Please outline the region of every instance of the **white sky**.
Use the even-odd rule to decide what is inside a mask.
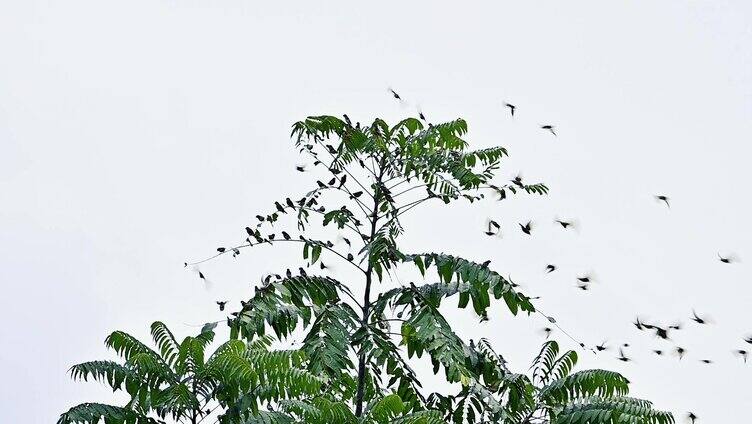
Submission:
[[[500,174],[506,178],[521,170],[528,180],[549,183],[551,196],[419,210],[406,221],[405,251],[445,251],[478,260],[492,259],[494,267],[543,299],[540,307],[588,343],[629,341],[635,362],[625,365],[608,356],[583,355],[581,366],[619,370],[634,382],[632,393],[680,414],[693,409],[705,422],[732,422],[752,407],[749,384],[752,368],[730,354],[751,331],[752,204],[748,195],[752,92],[752,7],[745,1],[497,2],[493,5],[389,2],[374,7],[346,2],[300,2],[286,7],[237,1],[5,1],[0,4],[0,312],[1,422],[50,423],[75,402],[112,399],[107,390],[96,383],[73,383],[65,373],[72,364],[108,356],[102,341],[111,330],[122,329],[148,340],[148,324],[161,319],[182,336],[199,329],[187,326],[221,318],[214,300],[246,298],[262,273],[298,264],[299,248],[247,251],[237,261],[222,259],[202,268],[215,284],[209,292],[181,264],[240,238],[243,228],[281,196],[298,195],[312,187],[292,167],[298,160],[288,136],[291,123],[310,114],[346,114],[364,122],[380,116],[392,122],[414,112],[419,103],[430,120],[468,119],[472,146],[505,145],[512,155]],[[449,313],[464,337],[489,337],[516,369],[524,372],[542,340],[540,317],[513,318],[499,306],[488,324],[477,326],[469,312]],[[688,319],[692,309],[711,314],[718,323],[709,329],[690,326],[674,336],[689,352],[684,360],[651,357],[652,348],[671,348],[630,326],[635,314],[669,323]],[[487,239],[480,232],[489,215],[503,222],[505,238]],[[600,282],[587,294],[574,288],[575,276],[592,270]],[[551,224],[554,216],[578,218],[580,233],[565,232]],[[519,233],[515,224],[531,218],[538,224],[531,238]],[[715,253],[737,253],[746,263],[722,265]],[[385,90],[391,85],[410,103],[400,107]],[[651,198],[658,191],[672,197],[670,211]],[[557,139],[537,129],[540,123],[557,124]],[[520,106],[513,121],[501,106],[507,100]],[[547,277],[542,271],[547,262],[561,268]],[[710,367],[698,363],[705,356],[718,362]]]

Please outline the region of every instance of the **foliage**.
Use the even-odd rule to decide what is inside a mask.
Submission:
[[[547,194],[547,185],[524,183],[520,177],[502,185],[492,181],[508,151],[501,146],[471,151],[464,137],[469,129],[463,119],[427,125],[411,117],[390,126],[380,118],[367,125],[355,124],[345,115],[343,119],[332,116],[312,116],[293,125],[292,136],[298,149],[325,176],[298,199],[282,198],[245,229],[245,244],[218,248],[219,254],[239,255],[248,248],[298,242],[308,268],[265,276],[255,292],[228,320],[230,340],[220,346],[208,360],[203,353],[214,337],[213,327],[178,344],[167,328],[158,322],[152,329],[159,352],[151,350],[125,333],[115,332],[107,341],[125,360],[124,364],[97,362],[78,365],[71,370],[74,378],[95,378],[118,390],[124,387],[132,400],[122,408],[83,404],[62,415],[60,423],[78,422],[95,423],[102,416],[108,423],[147,422],[149,414],[194,423],[202,421],[208,404],[219,408],[220,423],[351,423],[528,422],[543,413],[553,422],[607,422],[607,418],[625,422],[666,424],[660,413],[651,421],[635,421],[652,415],[651,405],[626,398],[626,380],[616,374],[600,371],[569,374],[577,356],[570,352],[559,359],[556,345],[548,345],[538,358],[532,380],[510,372],[486,342],[466,344],[454,331],[441,311],[442,301],[455,297],[459,308],[471,307],[481,320],[487,320],[492,300],[502,300],[512,315],[536,311],[529,297],[518,291],[515,284],[489,265],[449,254],[403,252],[398,242],[404,231],[401,221],[404,214],[425,203],[444,205],[464,199],[472,204],[491,195],[501,202],[513,193]],[[451,383],[459,383],[461,391],[457,396],[426,392],[408,361],[425,357]],[[324,262],[339,261],[354,269],[359,279],[340,281],[329,275]],[[402,285],[397,275],[412,266],[427,279],[433,266],[437,280]],[[304,334],[300,348],[293,351],[269,350],[271,341],[289,339],[296,331]],[[328,231],[338,236],[329,240],[314,236]]]

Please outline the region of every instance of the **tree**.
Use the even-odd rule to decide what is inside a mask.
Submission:
[[[309,371],[325,376],[327,390],[354,404],[355,416],[363,416],[364,406],[384,393],[396,393],[412,412],[426,409],[419,381],[406,361],[408,357],[428,355],[437,373],[443,367],[447,381],[467,383],[478,378],[464,363],[465,346],[438,310],[443,299],[455,296],[463,309],[471,302],[476,314],[485,318],[492,298],[504,300],[511,313],[535,311],[528,297],[514,290],[514,284],[484,264],[441,253],[404,253],[396,243],[403,230],[400,217],[428,200],[444,205],[463,198],[471,203],[483,199],[486,192],[498,195],[500,200],[519,191],[544,195],[548,189],[544,184],[524,184],[520,177],[502,186],[490,183],[506,151],[503,146],[473,151],[462,137],[468,130],[464,119],[426,127],[418,119],[408,118],[390,127],[381,118],[366,126],[352,123],[348,117],[318,116],[294,124],[292,133],[297,147],[328,175],[329,182],[316,181],[316,187],[295,201],[288,197],[275,202],[275,210],[259,216],[256,228],[246,227],[248,237],[243,245],[219,249],[220,254],[240,255],[241,249],[284,242],[302,243],[303,258],[313,266],[325,252],[346,262],[362,274],[363,296],[359,302],[349,287],[329,276],[308,275],[302,267],[299,274],[270,275],[231,323],[233,337],[249,339],[265,334],[269,326],[277,337],[284,338],[301,325],[307,332],[301,348],[307,354]],[[418,286],[411,284],[374,294],[374,283],[393,276],[400,264],[411,264],[424,274],[433,266],[438,272],[439,282]],[[347,246],[357,250],[357,256],[337,248],[331,240],[320,240],[307,234],[312,216],[319,216],[323,227],[335,226]],[[283,217],[295,214],[297,224],[295,231],[281,227]],[[407,350],[407,356],[393,339],[395,333]],[[400,329],[392,331],[396,322]]]
[[[331,116],[310,117],[293,125],[292,135],[298,150],[326,175],[298,199],[280,198],[269,212],[256,216],[257,222],[245,228],[245,243],[217,249],[219,253],[199,263],[224,255],[237,256],[251,247],[299,243],[307,268],[266,276],[251,298],[228,319],[231,340],[219,348],[219,357],[228,358],[228,351],[247,352],[272,339],[284,340],[297,331],[305,334],[299,350],[280,354],[288,360],[273,364],[242,362],[240,353],[230,359],[207,361],[201,373],[166,372],[157,385],[151,383],[152,371],[136,375],[129,394],[136,400],[125,409],[145,416],[149,411],[195,421],[204,405],[214,400],[225,410],[219,417],[222,423],[280,422],[406,423],[473,422],[534,422],[545,412],[552,421],[583,415],[566,410],[579,406],[560,396],[541,397],[547,386],[538,389],[489,359],[492,351],[464,342],[453,330],[440,310],[443,301],[454,298],[461,309],[470,305],[481,320],[487,320],[492,299],[502,300],[512,314],[535,312],[531,299],[515,289],[516,284],[490,268],[490,260],[480,263],[449,254],[403,252],[397,242],[404,231],[400,218],[424,203],[447,204],[463,199],[473,203],[492,195],[502,202],[510,193],[547,194],[548,188],[542,184],[527,184],[519,177],[503,184],[491,182],[507,152],[502,146],[471,151],[463,138],[468,126],[462,119],[435,125],[408,118],[391,127],[379,118],[369,125],[353,124],[345,114],[344,120]],[[408,361],[425,356],[431,361],[434,373],[443,372],[446,382],[462,384],[459,396],[426,393]],[[322,259],[343,261],[356,272],[360,281],[342,282],[329,275]],[[436,273],[437,279],[424,284],[402,284],[397,276],[410,266],[425,277]],[[162,401],[173,385],[183,385],[181,403]],[[291,375],[284,383],[268,385],[266,377],[281,372]],[[93,408],[81,405],[64,414],[68,422],[76,422],[74,414]],[[586,383],[608,388],[619,379]],[[108,422],[127,422],[113,411]],[[333,228],[338,237],[320,237]],[[640,420],[627,422],[657,424],[666,422]],[[128,369],[138,362],[126,356]],[[146,355],[155,363],[159,354]],[[320,276],[311,271],[317,263]],[[594,397],[587,405],[598,405]]]
[[[560,356],[558,342],[547,341],[532,363],[532,377],[510,371],[501,355],[497,354],[485,338],[476,343],[471,342],[467,362],[483,380],[481,384],[474,382],[464,387],[458,395],[450,396],[433,395],[429,403],[435,408],[446,411],[445,420],[456,423],[481,422],[511,424],[532,424],[543,423],[566,424],[670,424],[675,421],[670,413],[653,409],[650,401],[628,397],[629,381],[619,373],[597,369],[588,370],[571,373],[578,360],[577,352],[569,350]]]
[[[223,407],[227,417],[237,417],[259,413],[259,404],[275,402],[283,399],[309,398],[318,394],[322,383],[320,378],[302,369],[303,353],[295,351],[268,351],[270,338],[261,338],[250,344],[237,340],[231,340],[222,344],[209,358],[205,359],[205,348],[213,341],[215,324],[207,324],[196,337],[187,337],[179,344],[170,330],[162,322],[154,322],[151,327],[151,333],[159,351],[154,350],[125,332],[115,331],[106,338],[105,345],[114,350],[124,359],[123,363],[112,361],[90,361],[73,366],[70,371],[72,378],[86,380],[90,378],[108,384],[114,391],[125,390],[131,400],[123,407],[93,403],[79,404],[60,416],[57,424],[82,423],[124,423],[155,424],[162,421],[151,418],[152,413],[161,418],[171,417],[175,422],[197,424],[219,407]]]

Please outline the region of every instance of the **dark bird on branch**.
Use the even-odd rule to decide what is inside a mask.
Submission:
[[[279,202],[275,202],[274,204],[277,211],[281,212],[282,213],[286,213],[285,209]]]
[[[220,253],[223,253],[227,250],[223,247],[219,247],[218,249],[217,247],[217,251]]]

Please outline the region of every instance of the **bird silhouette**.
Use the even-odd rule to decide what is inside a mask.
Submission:
[[[658,349],[654,350],[653,349],[653,353],[654,353],[659,356],[662,356],[663,355],[663,351]]]
[[[727,264],[729,264],[737,261],[738,260],[735,256],[731,255],[725,257],[720,255],[720,253],[717,254],[720,261],[721,262]]]
[[[701,359],[700,362],[702,362],[704,364],[708,364],[708,365],[713,363],[713,361],[709,359]]]
[[[392,94],[394,98],[401,101],[402,100],[399,94],[396,92],[391,88],[389,88],[389,90]]]
[[[585,276],[581,276],[577,277],[577,280],[583,283],[587,283],[591,282],[592,278],[592,277],[588,275],[583,275]]]
[[[692,314],[694,316],[690,319],[695,322],[701,325],[708,324],[709,324],[711,320],[707,317],[703,318],[697,315],[697,314],[693,309]]]
[[[223,253],[227,250],[223,247],[220,247],[216,249],[218,251],[216,252]]]
[[[600,352],[605,351],[609,349],[606,345],[606,343],[605,341],[600,344],[595,346],[596,351]]]
[[[551,264],[548,264],[546,267],[547,273],[550,273],[556,270],[557,269],[555,265]]]
[[[750,337],[746,337],[743,339],[746,343],[751,344],[752,344],[752,336],[748,336]]]
[[[491,219],[489,219],[487,223],[487,229],[484,233],[488,236],[493,236],[499,234],[500,230],[500,224],[497,222]]]
[[[580,290],[585,291],[589,290],[589,285],[586,283],[578,283],[577,286]]]
[[[526,235],[531,235],[532,225],[531,221],[529,221],[524,225],[520,223],[518,224],[520,227],[523,233],[528,234]]]
[[[505,107],[509,108],[511,116],[514,117],[515,112],[516,108],[516,106],[512,104],[508,103],[505,103]]]
[[[690,421],[690,424],[694,424],[697,419],[698,419],[697,415],[692,412],[688,412],[687,416],[687,420]]]
[[[545,125],[541,125],[540,128],[544,130],[546,130],[550,132],[555,136],[557,135],[555,131],[555,127],[552,125],[547,124]]]
[[[667,196],[663,195],[654,195],[654,198],[658,201],[662,201],[670,208],[669,198]]]
[[[227,303],[227,301],[216,301],[216,303],[218,306],[220,311],[224,311],[225,307],[225,306]]]
[[[553,330],[549,327],[545,327],[540,331],[546,335],[546,339],[548,339],[550,336]]]
[[[630,362],[631,360],[631,358],[627,357],[624,353],[623,349],[621,347],[619,350],[619,356],[616,358],[620,361],[625,362]]]
[[[554,221],[559,224],[565,229],[566,229],[570,226],[574,226],[572,222],[564,221],[557,219]]]
[[[734,350],[734,354],[742,357],[744,362],[746,363],[747,361],[748,353],[749,352],[743,349],[739,349],[735,351]]]
[[[682,348],[684,347],[677,346],[675,349],[675,352],[676,354],[679,358],[679,360],[683,359],[684,354],[686,353],[686,349]]]
[[[295,168],[298,172],[305,172],[305,165],[296,165]]]

